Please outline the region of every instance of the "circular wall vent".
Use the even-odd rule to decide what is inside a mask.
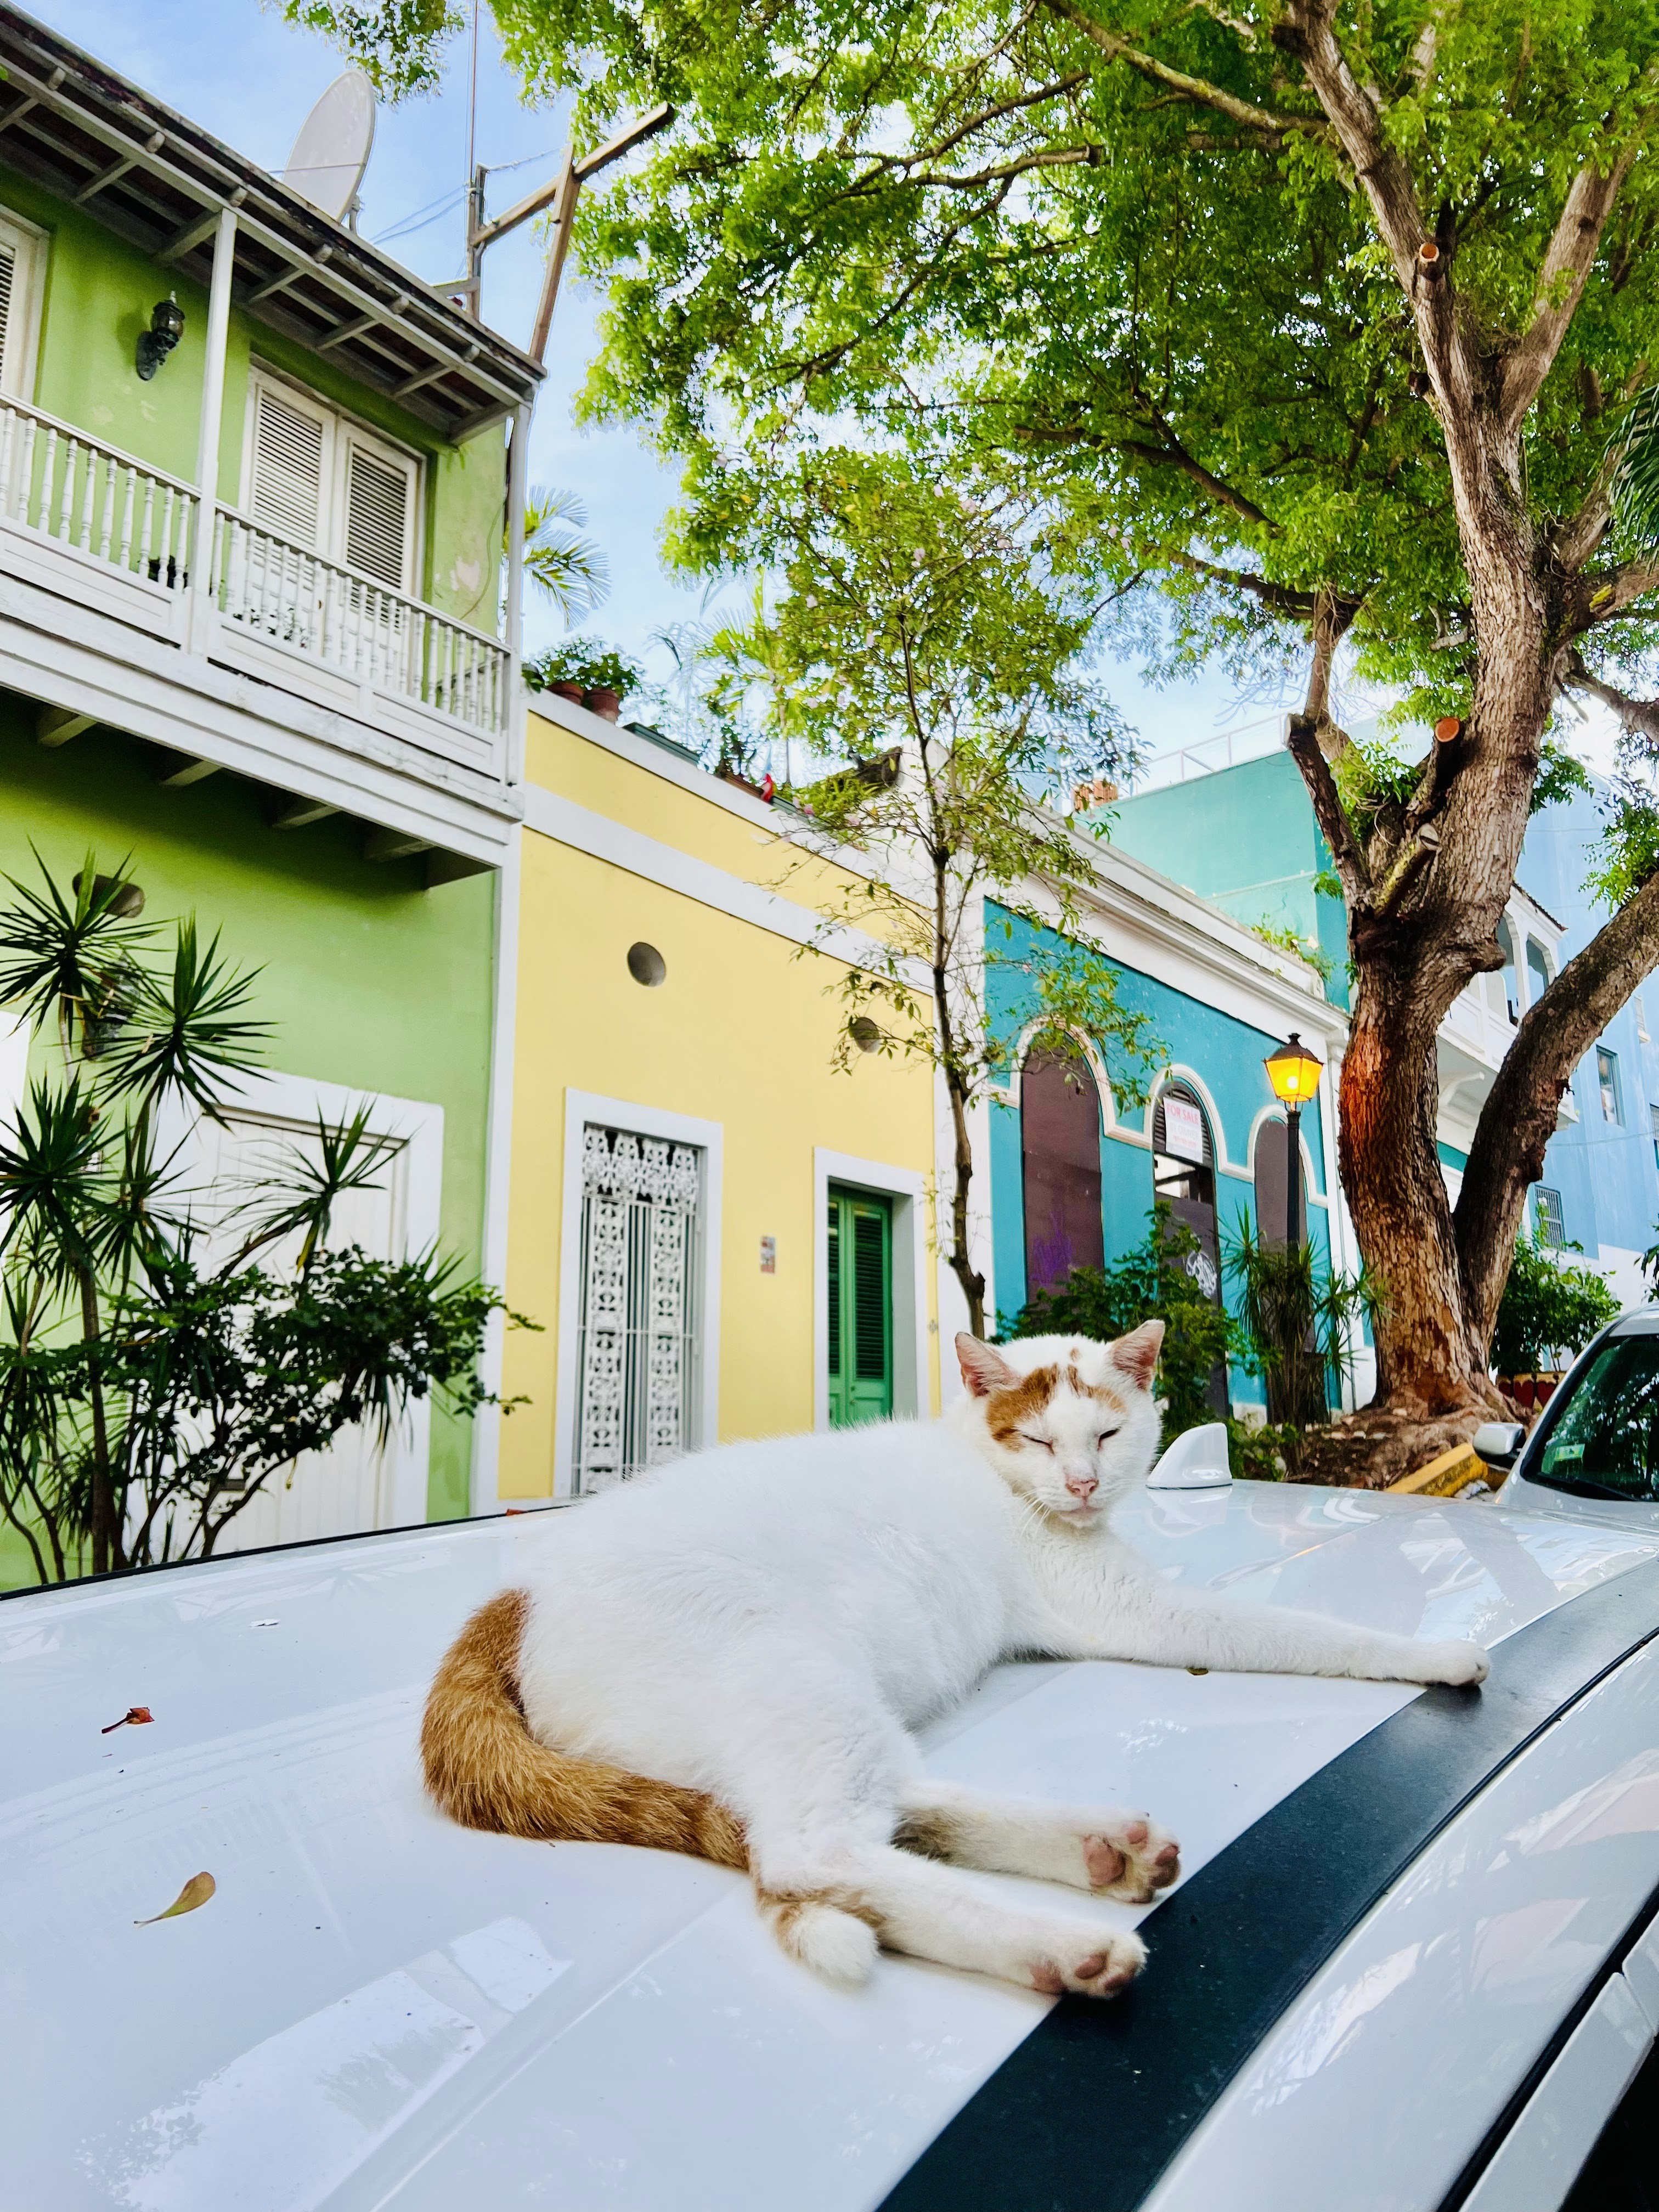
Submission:
[[[638,941],[629,947],[627,956],[627,964],[630,975],[635,981],[647,988],[656,988],[665,981],[666,968],[664,957],[656,947],[644,941]]]

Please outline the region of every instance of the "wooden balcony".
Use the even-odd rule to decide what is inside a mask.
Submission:
[[[98,723],[149,739],[210,769],[225,767],[377,826],[380,853],[434,851],[486,866],[497,861],[522,807],[515,767],[519,712],[517,668],[507,645],[355,570],[283,539],[234,508],[219,504],[204,528],[201,499],[191,485],[19,400],[0,399],[0,684],[42,702],[41,740],[58,744]]]

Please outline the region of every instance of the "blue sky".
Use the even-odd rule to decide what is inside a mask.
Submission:
[[[310,105],[344,64],[331,47],[247,0],[34,0],[30,11],[110,66],[198,122],[264,167],[280,169]],[[669,657],[651,640],[665,625],[696,618],[702,594],[666,574],[657,554],[660,524],[675,493],[676,478],[635,431],[578,429],[572,406],[598,346],[599,290],[568,271],[548,353],[550,374],[537,409],[531,446],[531,481],[574,489],[587,504],[590,533],[604,548],[611,570],[611,598],[585,624],[666,676]],[[456,40],[439,94],[380,112],[362,195],[362,229],[425,281],[438,282],[462,268],[467,93],[467,41]],[[560,111],[527,109],[501,59],[485,8],[480,40],[477,158],[502,171],[488,192],[489,210],[497,214],[555,173],[564,137]],[[1168,752],[1261,720],[1267,702],[1238,704],[1222,673],[1153,691],[1131,665],[1118,664],[1108,675],[1114,696],[1152,753]],[[526,343],[539,287],[542,246],[536,224],[526,224],[485,257],[484,319],[515,342]],[[544,604],[526,611],[530,649],[553,643],[563,624]]]

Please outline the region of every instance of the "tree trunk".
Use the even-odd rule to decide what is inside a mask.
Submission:
[[[1451,1213],[1440,1168],[1436,1136],[1439,1089],[1433,1034],[1425,1042],[1416,1021],[1402,1038],[1400,1011],[1376,985],[1363,991],[1342,1068],[1339,1147],[1341,1179],[1363,1253],[1386,1287],[1387,1303],[1373,1324],[1377,1360],[1376,1405],[1427,1419],[1491,1398],[1490,1388],[1471,1358]]]
[[[1659,875],[1649,880],[1560,972],[1524,1015],[1480,1118],[1455,1219],[1468,1324],[1473,1350],[1485,1363],[1529,1188],[1542,1175],[1546,1147],[1573,1069],[1653,966],[1659,939]]]
[[[83,1334],[88,1353],[88,1390],[93,1430],[91,1480],[91,1526],[94,1574],[124,1565],[114,1489],[111,1476],[106,1406],[98,1364],[100,1323],[95,1282],[88,1270],[80,1275]]]
[[[967,1121],[967,1104],[961,1083],[954,1070],[947,1066],[945,1078],[951,1116],[954,1152],[950,1264],[963,1291],[968,1308],[969,1333],[982,1340],[986,1326],[984,1300],[986,1284],[983,1273],[973,1266],[971,1257],[969,1200],[973,1171],[972,1151]]]

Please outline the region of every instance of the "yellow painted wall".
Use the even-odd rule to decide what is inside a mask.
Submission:
[[[814,1152],[818,1146],[932,1176],[932,1074],[924,1065],[871,1055],[843,1074],[831,1062],[842,1011],[832,988],[839,963],[528,829],[524,832],[507,1290],[509,1304],[542,1324],[543,1334],[509,1334],[505,1389],[530,1399],[502,1425],[500,1487],[504,1498],[548,1496],[553,1486],[566,1087],[719,1122],[723,1133],[719,1428],[726,1438],[810,1429],[813,1422]],[[526,755],[530,780],[750,881],[776,885],[787,859],[760,827],[566,730],[532,716]],[[656,945],[667,964],[664,984],[646,989],[629,977],[625,954],[639,939]],[[760,1239],[776,1237],[776,1274],[760,1272]],[[929,1358],[931,1402],[938,1407],[937,1356]],[[794,877],[787,894],[801,899],[804,878]],[[926,1268],[933,1321],[933,1267]]]

